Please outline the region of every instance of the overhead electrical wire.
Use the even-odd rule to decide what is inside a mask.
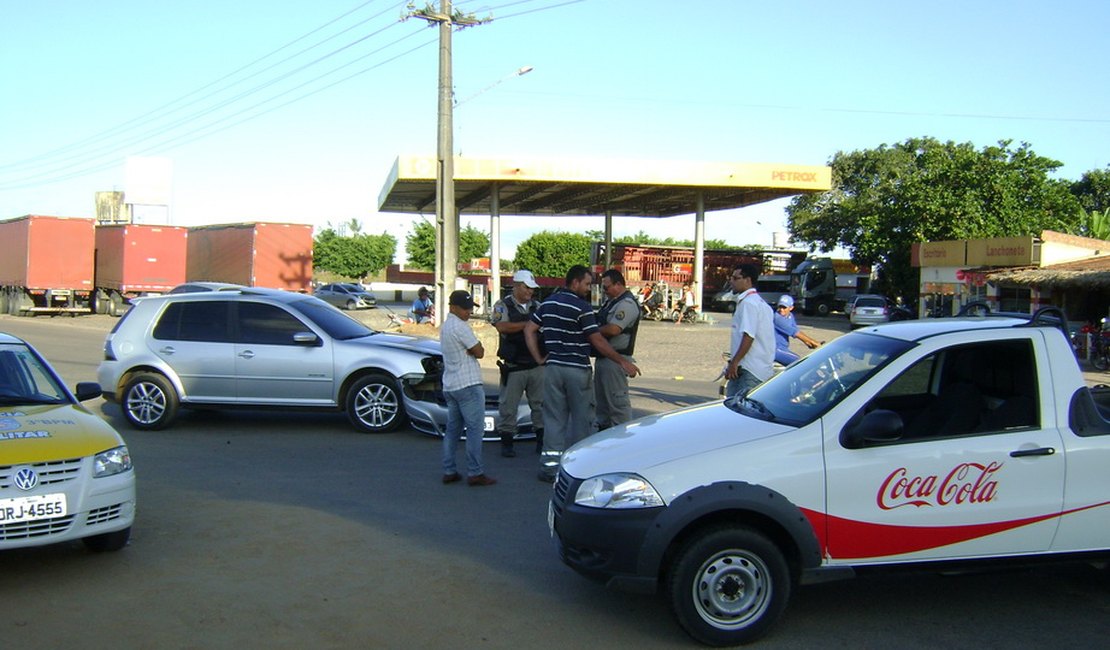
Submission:
[[[146,124],[164,115],[172,114],[221,92],[235,85],[257,76],[307,51],[315,48],[358,26],[370,21],[399,6],[407,4],[407,0],[403,0],[390,8],[361,21],[348,28],[246,77],[181,105],[178,104],[191,97],[207,90],[270,58],[368,5],[379,0],[367,0],[367,1],[299,37],[215,80],[135,117],[73,143],[21,160],[0,165],[0,170],[15,166],[25,167],[27,163],[85,146],[90,143],[102,141],[127,128]]]
[[[119,165],[118,153],[133,145],[158,137],[267,89],[399,24],[395,22],[332,51],[298,67],[211,106],[117,143],[107,149],[59,158],[57,154],[87,147],[92,143],[110,139],[115,133],[162,119],[224,92],[277,67],[390,11],[408,4],[407,0],[394,4],[380,12],[260,70],[188,102],[177,104],[228,80],[376,1],[369,0],[286,44],[220,78],[141,115],[71,144],[13,163],[0,166],[0,171],[14,167],[21,167],[17,172],[46,167],[51,169],[13,180],[0,180],[0,191],[33,187],[50,184],[112,168]],[[172,149],[226,130],[322,92],[435,43],[437,39],[430,40],[333,82],[304,93],[287,101],[226,124],[245,113],[286,96],[416,35],[418,30],[259,102],[203,125],[151,144],[132,156]],[[585,1],[571,0],[497,18],[502,20]],[[535,2],[544,0],[520,0],[493,7],[489,10]],[[35,161],[54,156],[55,161],[30,165],[20,164]],[[74,161],[70,164],[58,166],[62,162]]]

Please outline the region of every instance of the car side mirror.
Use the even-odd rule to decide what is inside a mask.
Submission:
[[[76,384],[74,394],[78,401],[81,402],[96,398],[102,395],[102,389],[98,382],[80,382]]]
[[[894,411],[883,409],[877,409],[866,414],[857,422],[848,424],[841,432],[840,441],[845,448],[856,449],[864,447],[869,444],[894,442],[901,439],[904,427],[904,423],[900,415]]]
[[[296,344],[310,346],[317,346],[321,344],[318,337],[314,332],[298,332],[293,334],[293,340]]]

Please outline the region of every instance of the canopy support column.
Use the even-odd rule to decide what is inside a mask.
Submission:
[[[693,290],[695,298],[695,304],[702,306],[703,298],[705,243],[705,203],[703,190],[696,193],[695,220],[695,248],[693,276]],[[700,310],[704,313],[704,309]]]
[[[488,304],[485,310],[486,315],[491,314],[493,305],[500,299],[501,287],[500,246],[500,216],[499,193],[499,184],[495,181],[491,186],[490,228],[491,246],[490,273],[491,271],[490,294],[486,299]]]
[[[611,210],[606,210],[605,215],[605,242],[604,265],[604,269],[607,270],[611,268],[612,260],[612,226],[613,216]]]

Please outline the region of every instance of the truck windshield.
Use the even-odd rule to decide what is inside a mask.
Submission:
[[[887,363],[915,344],[874,334],[856,333],[841,337],[817,349],[811,354],[788,367],[783,372],[762,384],[748,394],[746,399],[731,398],[725,402],[729,408],[753,416],[799,426],[810,422],[819,417]]]

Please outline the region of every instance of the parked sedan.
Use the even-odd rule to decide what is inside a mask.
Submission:
[[[892,312],[890,306],[891,302],[884,296],[871,294],[857,295],[849,311],[849,319],[853,328],[885,323],[890,321]]]
[[[135,479],[129,452],[121,436],[101,418],[80,404],[100,395],[100,387],[94,382],[79,382],[73,394],[67,390],[54,370],[27,342],[0,332],[0,550],[49,544],[80,539],[93,551],[115,551],[127,544],[135,514]]]
[[[321,286],[314,291],[315,296],[334,306],[349,310],[354,310],[362,308],[376,308],[376,296],[359,285],[348,283],[334,283]]]

